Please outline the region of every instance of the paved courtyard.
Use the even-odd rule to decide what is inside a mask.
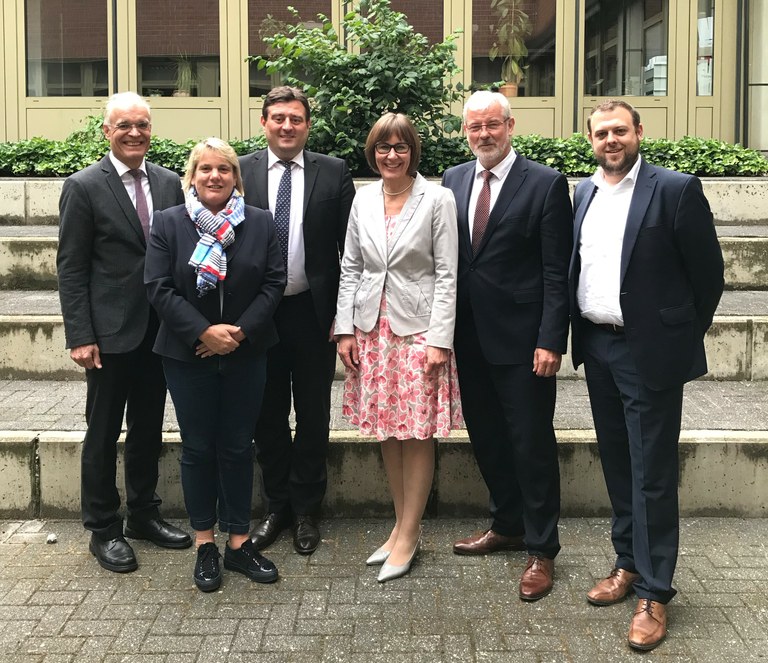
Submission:
[[[556,563],[555,588],[550,596],[530,605],[517,599],[517,582],[525,561],[524,553],[505,553],[479,558],[452,555],[452,540],[484,525],[481,521],[425,520],[422,551],[409,576],[382,585],[376,582],[376,569],[366,567],[363,560],[386,537],[387,521],[325,520],[323,544],[311,558],[295,554],[286,533],[266,553],[279,567],[281,579],[274,585],[258,585],[226,570],[221,590],[207,595],[196,590],[191,579],[193,551],[165,551],[144,542],[135,542],[140,569],[124,576],[102,570],[87,550],[88,537],[77,521],[0,521],[0,660],[4,663],[202,663],[419,662],[478,661],[603,662],[639,660],[639,656],[661,661],[765,661],[768,657],[768,520],[704,518],[683,520],[676,588],[680,591],[669,607],[669,637],[648,655],[632,652],[626,644],[626,633],[635,599],[602,609],[588,605],[583,594],[611,568],[612,558],[606,519],[567,519],[561,522],[562,551]],[[46,543],[49,534],[56,534],[57,543]]]

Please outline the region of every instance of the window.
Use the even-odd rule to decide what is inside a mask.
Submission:
[[[295,24],[298,20],[308,27],[321,27],[316,15],[323,14],[330,19],[331,9],[331,0],[314,1],[310,0],[299,0],[291,1],[286,5],[272,4],[268,12],[265,7],[266,3],[259,0],[248,0],[248,33],[249,47],[248,52],[249,56],[262,55],[268,55],[268,46],[263,41],[264,37],[272,36],[283,31],[286,26]],[[254,97],[263,96],[272,88],[282,83],[278,75],[268,75],[265,69],[259,70],[253,61],[249,66],[249,96]],[[294,7],[299,13],[298,19],[286,9],[287,5]]]
[[[698,0],[697,39],[696,82],[696,94],[700,96],[712,96],[713,88],[714,36],[713,32],[714,18],[714,0]]]
[[[136,0],[137,45],[139,90],[143,96],[220,97],[219,20],[219,3],[206,0]]]
[[[75,3],[64,0],[28,0],[25,4],[26,66],[27,96],[34,97],[71,96],[77,97],[94,96],[105,96],[109,94],[107,53],[107,3],[103,0],[81,0]]]
[[[556,0],[475,0],[473,4],[472,33],[472,83],[481,85],[498,82],[517,86],[516,95],[530,97],[555,96],[555,50]]]
[[[623,95],[646,96],[667,96],[668,38],[668,0],[587,0],[585,34],[586,49],[585,68],[585,95],[590,96],[619,96]]]

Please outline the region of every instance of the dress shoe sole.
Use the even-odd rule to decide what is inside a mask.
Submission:
[[[269,572],[257,572],[255,573],[243,568],[225,560],[223,565],[226,569],[240,573],[244,575],[253,581],[259,583],[267,584],[275,582],[278,578],[278,571],[276,570]]]
[[[621,597],[614,600],[606,600],[594,599],[586,595],[587,602],[595,606],[602,607],[613,605],[619,603],[623,601],[628,597],[630,592]]]
[[[525,595],[519,592],[519,598],[524,601],[529,602],[534,602],[539,600],[545,597],[551,593],[552,587],[543,592],[536,595]]]
[[[314,545],[314,547],[308,548],[302,548],[298,546],[294,542],[294,549],[298,554],[305,555],[309,555],[315,552],[319,545],[319,543]]]
[[[628,640],[628,643],[630,647],[639,651],[649,651],[655,648],[662,643],[666,636],[666,634],[658,640],[652,643],[644,644],[634,643]]]
[[[89,544],[89,550],[96,559],[101,567],[107,570],[118,573],[127,573],[135,571],[138,567],[138,563],[135,561],[132,563],[123,564],[119,565],[108,562],[99,557],[92,544]]]
[[[160,547],[172,549],[184,549],[188,548],[193,544],[190,536],[187,540],[177,541],[168,541],[164,539],[155,538],[141,534],[130,528],[126,527],[124,532],[124,536],[135,540],[146,540]]]
[[[527,548],[521,544],[510,544],[508,545],[496,547],[491,550],[476,551],[472,551],[460,549],[454,546],[453,551],[454,554],[466,556],[481,556],[491,554],[498,552],[511,551],[523,551]]]
[[[208,580],[201,580],[195,577],[194,580],[195,584],[200,591],[205,592],[211,592],[215,591],[219,589],[221,585],[221,575],[220,577],[214,579]]]

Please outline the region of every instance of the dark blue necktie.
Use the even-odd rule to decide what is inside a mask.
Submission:
[[[284,166],[284,170],[278,187],[274,215],[274,220],[281,249],[284,265],[287,271],[289,235],[289,229],[291,198],[292,185],[291,174],[292,162],[284,161],[281,160],[277,162]]]

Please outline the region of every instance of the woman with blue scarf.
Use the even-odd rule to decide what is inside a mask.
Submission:
[[[221,139],[207,138],[192,149],[183,181],[186,203],[155,214],[146,256],[145,279],[149,299],[162,321],[153,350],[162,356],[165,375],[178,419],[182,440],[181,476],[185,505],[196,536],[197,555],[193,580],[201,591],[214,591],[221,585],[220,554],[214,539],[214,524],[229,535],[224,554],[224,567],[243,574],[257,582],[274,582],[278,574],[276,567],[253,548],[249,536],[253,475],[252,438],[262,401],[266,374],[266,350],[278,341],[272,318],[285,286],[286,276],[271,213],[244,204],[241,174],[235,151]]]

